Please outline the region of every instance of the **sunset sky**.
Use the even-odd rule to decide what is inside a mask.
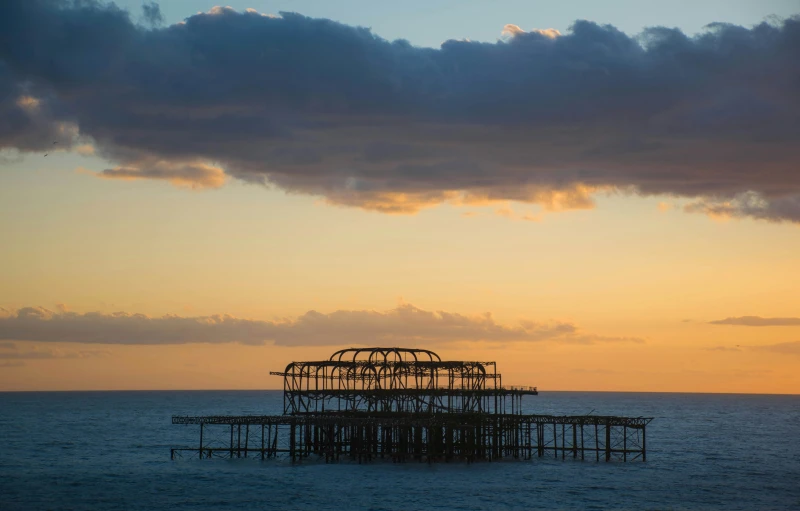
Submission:
[[[202,0],[90,2],[0,1],[0,390],[280,389],[280,379],[268,374],[294,360],[324,359],[338,348],[360,345],[422,347],[454,360],[496,360],[504,382],[555,390],[800,393],[800,17],[798,1],[579,1],[558,3],[533,1],[235,1],[227,8]]]

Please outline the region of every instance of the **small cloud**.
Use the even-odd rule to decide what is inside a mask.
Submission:
[[[540,214],[536,215],[528,213],[520,217],[521,220],[526,221],[536,222],[540,222],[543,220],[543,216]]]
[[[57,303],[56,306],[56,308],[60,311],[58,312],[64,313],[68,312],[69,309],[68,308],[65,304],[61,303]]]
[[[642,344],[646,342],[644,339],[636,337],[603,336],[592,334],[587,334],[583,335],[577,335],[568,339],[565,339],[565,342],[577,344],[615,343],[627,343]]]
[[[25,366],[25,363],[21,361],[0,361],[0,368],[16,368]]]
[[[530,32],[541,35],[550,39],[555,39],[558,37],[562,36],[562,34],[559,30],[551,28],[546,29],[534,29]]]
[[[555,39],[558,37],[562,36],[561,32],[556,29],[551,28],[543,29],[533,29],[528,32],[522,29],[518,26],[514,24],[506,24],[501,32],[501,38],[506,39],[511,39],[528,35],[535,34],[550,39]]]
[[[521,34],[525,34],[526,32],[518,26],[514,24],[506,24],[503,28],[501,32],[501,37],[513,37],[517,36]]]
[[[756,316],[742,316],[740,317],[730,317],[720,320],[710,321],[709,324],[720,325],[753,326],[753,327],[776,326],[800,326],[800,318],[794,317],[781,317],[767,318]]]
[[[475,217],[479,215],[479,213],[474,211],[468,211],[461,213],[461,216],[467,218]]]
[[[236,14],[236,10],[229,6],[214,6],[205,14],[214,15],[222,15],[227,13],[232,14]]]
[[[657,207],[658,210],[662,212],[666,212],[672,209],[673,207],[674,206],[670,203],[664,202],[658,202]]]
[[[26,350],[20,350],[14,345],[13,349],[0,351],[0,360],[33,360],[56,359],[72,359],[102,356],[108,355],[108,352],[104,350],[84,350],[76,351],[34,347]]]
[[[142,11],[144,20],[149,24],[153,26],[157,26],[162,24],[164,22],[164,18],[161,12],[160,7],[157,3],[153,2],[149,2],[142,5]]]
[[[794,342],[788,342],[759,346],[753,346],[750,348],[756,351],[761,351],[774,353],[788,355],[800,355],[800,341],[796,341]]]
[[[219,188],[225,184],[226,178],[224,169],[202,162],[183,162],[149,161],[139,163],[134,166],[106,169],[94,175],[102,178],[128,180],[151,179],[165,180],[178,187],[194,189],[208,189]]]
[[[264,17],[275,19],[279,19],[280,17],[281,16],[265,13],[261,13],[255,9],[253,8],[246,8],[245,11],[246,14],[257,15]]]
[[[718,346],[714,347],[704,348],[708,351],[730,352],[740,352],[742,351],[740,347],[739,346],[733,347],[721,346]]]

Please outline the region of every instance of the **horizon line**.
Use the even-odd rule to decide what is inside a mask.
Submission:
[[[283,389],[260,389],[256,388],[230,389],[210,389],[70,389],[0,390],[0,394],[25,393],[68,393],[137,392],[258,392],[283,392]],[[774,393],[752,392],[717,392],[695,391],[643,391],[621,390],[583,390],[555,389],[546,391],[539,390],[539,394],[554,393],[615,393],[638,394],[681,394],[704,395],[738,395],[761,396],[800,396],[800,393]]]

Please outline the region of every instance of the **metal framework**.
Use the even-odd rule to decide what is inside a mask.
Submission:
[[[351,348],[335,352],[327,361],[290,362],[283,372],[269,373],[284,378],[284,414],[294,415],[351,412],[388,413],[521,413],[521,396],[538,394],[535,387],[502,387],[502,375],[496,373],[496,362],[460,361],[442,361],[438,354],[428,350],[399,348]]]
[[[199,444],[170,450],[173,459],[188,454],[198,458],[259,456],[263,459],[285,456],[296,462],[314,456],[329,462],[342,458],[361,461],[385,458],[395,461],[489,461],[505,457],[528,459],[547,456],[612,461],[646,460],[645,428],[652,418],[584,415],[580,416],[531,415],[522,413],[522,396],[538,394],[536,387],[504,387],[494,362],[444,361],[430,350],[395,348],[351,348],[338,351],[325,361],[291,362],[283,372],[271,372],[284,378],[284,414],[276,416],[173,416],[172,424],[199,425],[200,435]]]

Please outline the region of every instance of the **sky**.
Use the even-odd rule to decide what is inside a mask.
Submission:
[[[505,383],[554,390],[670,392],[800,393],[800,24],[800,1],[631,2],[436,1],[245,1],[217,7],[213,1],[116,2],[12,1],[0,3],[0,352],[0,390],[277,389],[282,381],[268,373],[296,360],[321,360],[345,346],[427,347],[448,360],[496,360]]]

